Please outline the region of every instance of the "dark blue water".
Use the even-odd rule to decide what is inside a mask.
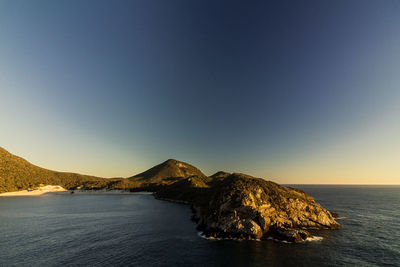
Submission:
[[[190,220],[191,212],[189,206],[156,200],[150,195],[50,195],[38,197],[18,197],[0,198],[0,266],[106,266],[115,265],[152,266],[328,266],[400,266],[400,187],[320,186],[298,186],[312,195],[325,207],[338,212],[345,219],[340,220],[344,229],[333,231],[319,231],[314,233],[325,238],[321,241],[292,244],[270,241],[251,241],[209,240],[199,237],[194,224]]]

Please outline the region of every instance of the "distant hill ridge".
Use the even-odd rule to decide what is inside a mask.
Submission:
[[[153,167],[146,171],[129,178],[128,179],[132,181],[140,182],[140,181],[146,184],[171,184],[179,180],[193,176],[206,177],[200,170],[190,164],[173,159],[168,159],[168,160],[160,164]]]
[[[82,187],[86,189],[100,189],[104,188],[113,189],[122,189],[134,191],[155,190],[159,187],[172,184],[180,180],[193,176],[199,177],[205,181],[209,178],[199,170],[199,169],[187,163],[172,159],[166,161],[151,168],[144,172],[128,178],[105,178],[66,172],[62,172],[45,169],[37,166],[20,157],[17,156],[0,147],[0,193],[24,190],[33,187],[37,187],[41,184],[47,184],[60,185],[67,189],[75,189],[78,187]]]

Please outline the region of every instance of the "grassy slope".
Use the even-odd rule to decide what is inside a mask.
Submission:
[[[194,175],[201,177],[205,179],[207,178],[200,170],[189,164],[175,160],[170,159],[142,173],[127,179],[123,178],[119,178],[109,179],[73,173],[53,171],[36,166],[21,158],[12,154],[0,147],[0,193],[5,192],[17,191],[39,186],[41,184],[49,184],[60,185],[68,189],[74,189],[81,186],[87,189],[101,189],[105,188],[138,191],[145,190],[152,191],[157,190],[161,187],[168,185],[187,177]]]
[[[169,185],[174,183],[185,178],[192,177],[190,176],[206,177],[200,170],[193,166],[184,162],[182,162],[172,159],[170,159],[162,163],[153,167],[146,171],[129,178],[128,179],[139,184],[143,186],[165,185]]]
[[[103,187],[110,183],[112,180],[91,176],[72,173],[53,171],[38,167],[19,157],[12,154],[0,147],[0,193],[5,192],[16,191],[38,186],[41,184],[49,184],[60,185],[69,189],[82,185],[86,185],[90,187]]]

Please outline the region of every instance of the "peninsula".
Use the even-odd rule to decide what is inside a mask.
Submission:
[[[268,239],[272,238],[292,242],[301,242],[310,237],[309,229],[337,229],[341,227],[335,220],[336,214],[325,209],[310,196],[301,190],[294,188],[282,186],[273,182],[239,173],[218,172],[208,177],[195,167],[187,163],[170,159],[144,172],[128,178],[103,178],[78,174],[53,171],[41,168],[0,148],[0,193],[37,188],[41,185],[57,185],[69,190],[75,190],[79,188],[85,190],[122,190],[134,192],[141,191],[153,192],[154,196],[158,199],[180,202],[191,205],[193,212],[193,220],[197,223],[197,227],[206,237],[252,239]]]

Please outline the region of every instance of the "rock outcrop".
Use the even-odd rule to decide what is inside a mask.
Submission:
[[[173,186],[156,193],[157,197],[182,201],[192,204],[195,220],[199,229],[207,236],[223,238],[264,239],[269,237],[294,242],[302,241],[311,236],[306,229],[336,229],[342,227],[335,220],[332,213],[322,207],[310,196],[298,189],[281,186],[272,182],[242,174],[232,174],[224,178],[215,178],[200,188],[192,186],[181,186],[179,190],[180,194],[176,194],[177,190],[172,190]],[[181,192],[191,192],[187,195]]]

